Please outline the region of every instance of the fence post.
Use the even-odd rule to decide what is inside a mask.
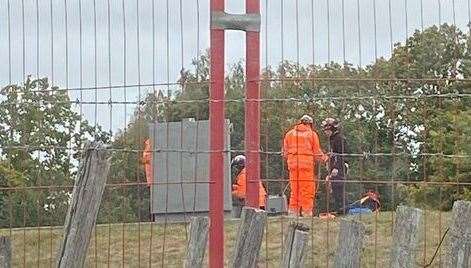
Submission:
[[[338,236],[337,248],[336,253],[334,267],[339,268],[344,268],[350,267],[355,268],[360,267],[361,255],[363,247],[363,242],[365,234],[365,228],[364,224],[355,220],[351,219],[341,219],[340,224],[340,228]]]
[[[189,238],[186,257],[184,267],[189,268],[198,268],[203,266],[204,257],[208,240],[209,226],[209,219],[206,217],[193,217],[190,222],[190,226]]]
[[[248,207],[244,207],[242,211],[241,222],[238,231],[238,235],[234,253],[231,263],[231,267],[240,268],[249,268],[256,267],[260,249],[262,243],[265,225],[267,221],[267,213],[263,210]]]
[[[291,222],[289,225],[287,233],[284,239],[284,245],[283,249],[281,262],[280,267],[287,268],[299,268],[304,267],[304,259],[309,239],[309,227],[301,223]]]
[[[261,172],[260,159],[260,117],[261,117],[260,89],[260,30],[252,30],[246,30],[246,83],[245,118],[245,151],[247,158],[246,168],[247,182],[247,202],[248,206],[258,207],[259,199],[259,189]],[[260,18],[260,0],[246,0],[246,15],[254,15]],[[260,21],[254,25],[260,26]]]
[[[467,201],[456,201],[453,206],[452,219],[450,228],[448,232],[446,255],[447,254],[446,263],[445,267],[471,267],[471,202]]]
[[[225,96],[224,89],[225,67],[225,58],[224,54],[225,44],[225,36],[224,29],[215,29],[212,22],[210,24],[210,56],[210,84],[209,95],[210,99],[209,106],[209,113],[210,135],[209,133],[210,148],[209,179],[210,177],[209,192],[210,237],[209,248],[209,267],[214,268],[224,267],[224,210],[223,206],[224,186],[224,160],[224,146],[225,108]],[[225,0],[210,0],[210,9],[211,15],[217,12],[225,12]]]
[[[403,206],[398,206],[396,213],[396,221],[394,225],[393,236],[392,238],[393,244],[391,252],[390,266],[391,268],[402,267],[415,267],[415,252],[419,242],[420,227],[422,219],[422,210]]]
[[[86,257],[91,235],[95,224],[110,165],[110,161],[108,157],[108,152],[105,147],[101,142],[94,142],[86,145],[84,150],[82,159],[75,183],[72,198],[65,221],[63,239],[61,245],[57,262],[57,267],[63,268],[76,267],[83,267]]]
[[[4,236],[0,236],[0,268],[10,268],[11,266],[11,254],[12,256],[11,249],[11,242],[9,237]]]

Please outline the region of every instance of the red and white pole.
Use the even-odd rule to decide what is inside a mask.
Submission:
[[[224,12],[224,0],[211,0],[210,5],[211,14],[210,45],[210,102],[209,106],[210,134],[210,187],[209,206],[210,210],[209,257],[209,267],[214,268],[224,267],[224,165],[224,131],[225,126],[224,95],[224,30],[241,30],[246,32],[246,73],[247,81],[245,111],[245,136],[247,163],[247,202],[250,207],[258,207],[260,172],[260,158],[259,154],[260,144],[260,89],[259,85],[260,67],[260,7],[259,0],[246,0],[246,14],[228,14]]]
[[[224,137],[225,119],[224,94],[224,29],[217,29],[211,28],[210,33],[210,92],[209,115],[210,131],[210,167],[209,174],[210,178],[209,193],[209,208],[210,224],[209,237],[210,241],[209,246],[209,267],[216,268],[224,267],[224,209],[223,205],[224,185]],[[224,11],[224,0],[211,0],[210,5],[211,12]]]
[[[247,205],[251,207],[258,207],[259,202],[260,165],[260,156],[259,152],[260,148],[260,68],[260,31],[246,31],[246,91],[245,114],[245,148],[247,159],[246,167],[247,181]],[[260,0],[246,0],[246,14],[260,14]]]

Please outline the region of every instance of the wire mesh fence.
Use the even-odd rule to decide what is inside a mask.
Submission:
[[[330,152],[329,139],[322,130],[321,122],[328,117],[337,118],[349,149],[342,154],[348,164],[344,185],[343,204],[351,204],[369,190],[380,193],[381,211],[358,216],[367,229],[361,264],[366,267],[388,265],[397,205],[406,205],[423,209],[422,239],[417,250],[417,264],[423,266],[431,261],[437,248],[439,253],[432,264],[443,266],[443,252],[438,246],[449,224],[451,208],[455,200],[471,200],[470,154],[471,120],[470,59],[470,2],[466,0],[373,0],[369,1],[349,0],[261,0],[261,67],[259,79],[247,79],[243,62],[246,50],[245,35],[239,32],[226,32],[225,100],[216,101],[211,97],[210,56],[210,1],[192,0],[99,1],[91,0],[1,0],[0,5],[0,85],[0,234],[11,237],[14,267],[54,266],[76,174],[86,141],[99,140],[109,144],[111,167],[87,259],[87,266],[182,266],[188,240],[187,226],[190,217],[207,213],[209,209],[209,158],[212,153],[224,153],[228,201],[232,207],[230,193],[238,171],[229,169],[231,158],[245,153],[246,103],[260,103],[260,175],[266,195],[290,198],[293,194],[289,168],[283,153],[283,139],[304,114],[311,115],[323,152]],[[310,226],[309,252],[304,263],[309,267],[332,266],[336,248],[340,214],[336,219],[323,219],[319,214],[332,211],[336,204],[325,179],[331,172],[320,162],[315,164],[314,217],[276,215],[268,218],[259,259],[259,266],[278,267],[288,224],[294,219]],[[210,104],[223,102],[230,126],[227,130],[228,141],[224,150],[216,152],[210,149],[209,133],[203,130],[210,115]],[[224,207],[224,262],[228,264],[235,244],[239,223]],[[246,84],[260,82],[260,99],[246,98]],[[225,8],[233,13],[245,13],[243,1],[230,1]],[[157,214],[152,206],[156,204],[164,210]],[[173,205],[180,212],[169,212]],[[144,145],[150,138],[150,149]]]

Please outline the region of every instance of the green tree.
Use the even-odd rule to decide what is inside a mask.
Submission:
[[[412,180],[425,182],[402,187],[405,193],[405,201],[409,201],[417,205],[425,206],[436,209],[450,209],[454,199],[470,199],[465,193],[470,191],[466,187],[446,184],[450,182],[470,182],[468,171],[458,163],[465,165],[468,161],[471,150],[467,145],[465,136],[469,131],[469,126],[463,123],[469,121],[470,101],[466,96],[460,97],[461,94],[469,93],[469,77],[471,64],[470,43],[470,33],[464,33],[454,26],[444,24],[439,27],[433,26],[421,32],[416,32],[402,45],[397,45],[391,59],[381,64],[377,64],[373,70],[376,76],[398,78],[393,86],[400,89],[399,93],[416,96],[417,99],[404,100],[395,104],[397,126],[398,146],[404,148],[413,156],[409,160]],[[450,96],[442,98],[436,96],[449,94]],[[460,155],[465,157],[455,157]]]
[[[74,110],[66,90],[60,90],[56,87],[51,87],[46,78],[33,80],[29,76],[23,85],[8,85],[1,90],[2,99],[0,105],[0,158],[5,161],[2,177],[6,180],[6,185],[12,186],[16,185],[27,188],[9,192],[8,199],[23,198],[27,209],[25,213],[27,226],[38,225],[62,224],[67,210],[69,198],[72,189],[64,186],[72,185],[83,145],[85,141],[93,139],[109,142],[109,134],[102,131],[100,127],[93,127]],[[15,216],[14,226],[23,226],[23,215]],[[18,209],[14,213],[24,213]]]
[[[261,86],[262,101],[261,142],[262,175],[271,194],[281,193],[286,186],[287,172],[280,153],[281,142],[286,131],[304,114],[313,115],[317,124],[327,116],[338,118],[343,124],[343,130],[349,142],[350,152],[355,154],[349,157],[350,171],[349,178],[357,182],[349,184],[349,200],[357,199],[360,193],[368,189],[376,189],[382,194],[383,208],[392,209],[400,202],[424,203],[430,199],[441,200],[435,207],[447,208],[455,198],[469,198],[471,192],[464,187],[433,187],[417,183],[423,181],[468,181],[467,157],[451,157],[458,154],[468,156],[471,152],[467,145],[468,126],[455,118],[467,118],[471,104],[468,97],[438,97],[443,94],[456,94],[469,93],[469,82],[456,80],[470,75],[470,35],[453,26],[444,24],[439,27],[433,26],[421,32],[417,31],[402,44],[396,44],[390,59],[379,58],[371,65],[362,68],[346,63],[342,65],[336,63],[302,66],[288,62],[263,70]],[[183,71],[180,79],[182,91],[168,98],[159,93],[148,95],[142,107],[137,110],[135,118],[128,127],[126,132],[120,134],[116,142],[128,141],[129,148],[142,149],[143,139],[131,138],[138,133],[147,133],[147,121],[177,121],[190,117],[202,120],[208,119],[209,75],[209,57],[204,55],[194,61],[195,71]],[[244,99],[245,77],[243,65],[239,63],[230,68],[226,77],[226,116],[234,126],[231,135],[231,148],[236,151],[244,151]],[[144,178],[142,168],[130,164],[130,174],[121,175],[136,181],[137,176]],[[443,168],[438,168],[441,152],[447,152],[449,156],[443,163]],[[409,181],[413,183],[398,188],[395,181]],[[131,159],[124,157],[127,163],[138,163],[137,155]],[[321,144],[327,150],[327,139],[321,134]],[[319,178],[323,178],[325,171],[319,167]],[[453,122],[453,128],[448,125]]]

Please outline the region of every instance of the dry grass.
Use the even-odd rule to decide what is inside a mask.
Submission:
[[[160,267],[181,267],[185,256],[186,240],[185,224],[169,224],[132,223],[126,224],[98,225],[94,236],[91,242],[87,262],[87,267],[139,267],[155,266]],[[61,238],[61,227],[46,228],[8,229],[0,230],[0,235],[11,235],[13,247],[13,267],[49,267],[53,266],[58,244]],[[383,212],[377,215],[363,216],[358,219],[365,223],[367,231],[362,262],[362,267],[375,267],[388,266],[392,231],[393,213]],[[337,242],[338,220],[328,221],[316,218],[310,219],[298,219],[311,227],[310,249],[306,259],[306,267],[326,267],[333,264],[334,253]],[[281,253],[283,232],[285,232],[288,225],[289,219],[285,217],[275,217],[269,219],[260,255],[259,267],[277,267]],[[424,227],[424,242],[419,246],[417,262],[421,264],[430,260],[447,225],[447,214],[428,211],[426,215],[426,223]],[[238,223],[236,220],[230,220],[225,223],[226,261],[230,259],[231,251],[235,243]],[[435,262],[437,266],[440,261],[440,255]]]

